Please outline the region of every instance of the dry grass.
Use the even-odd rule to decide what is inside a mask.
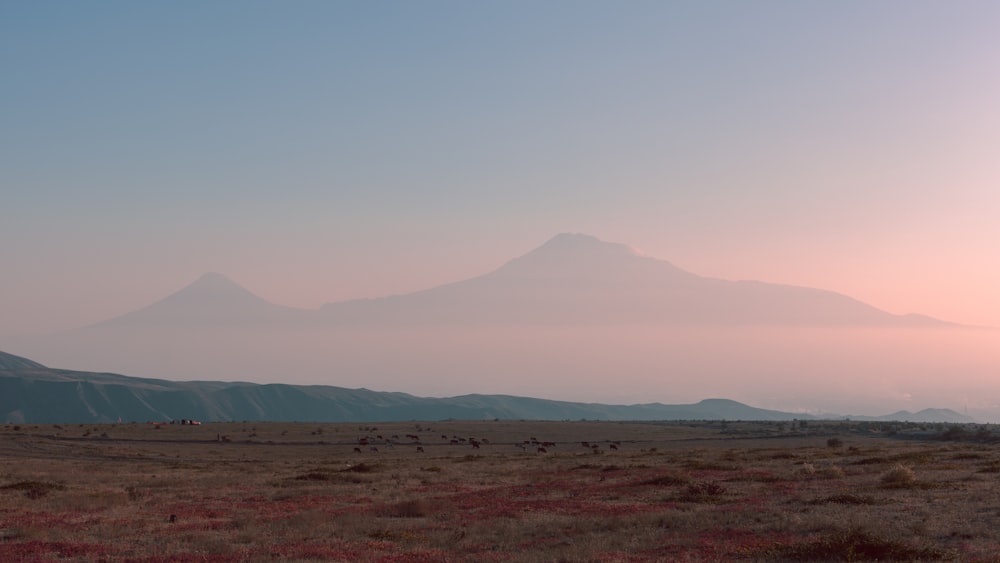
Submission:
[[[187,427],[138,424],[0,427],[0,561],[72,560],[77,561],[708,561],[964,560],[995,561],[1000,532],[992,523],[1000,497],[1000,453],[987,444],[943,443],[933,438],[901,440],[856,423],[810,423],[806,429],[787,423],[643,423],[456,421],[381,425],[232,423]]]

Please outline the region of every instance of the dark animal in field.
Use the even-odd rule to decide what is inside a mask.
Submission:
[[[422,453],[424,452],[424,448],[422,446],[418,446],[416,449],[417,452]]]
[[[362,453],[362,452],[361,448],[357,447],[355,447],[354,450],[354,452],[358,453]]]
[[[547,453],[547,449],[544,447],[538,447],[537,450],[538,453]]]
[[[609,446],[610,449],[613,450],[618,450],[618,446],[616,444],[612,443]]]

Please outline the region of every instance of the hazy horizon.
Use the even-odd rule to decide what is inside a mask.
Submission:
[[[608,2],[559,0],[542,3],[392,2],[277,3],[249,0],[181,4],[111,0],[99,3],[4,3],[0,8],[0,64],[10,78],[0,98],[0,185],[0,350],[20,355],[15,343],[111,319],[145,307],[210,272],[221,272],[270,303],[313,310],[331,302],[406,294],[487,274],[562,232],[586,233],[624,244],[697,275],[724,280],[751,280],[834,291],[895,315],[919,314],[969,326],[1000,327],[1000,221],[1000,146],[999,3],[898,0],[879,2]],[[693,369],[692,388],[654,384],[671,359],[660,355],[655,333],[624,333],[605,337],[618,348],[589,349],[590,375],[535,346],[540,341],[565,354],[581,351],[580,340],[558,335],[496,334],[502,340],[468,342],[498,365],[506,361],[537,376],[499,377],[511,389],[614,394],[602,378],[628,364],[634,372],[626,395],[665,402],[690,390],[741,400],[725,390],[738,388],[770,405],[807,403],[809,392],[830,403],[896,397],[897,404],[1000,407],[1000,354],[987,330],[940,336],[831,335],[791,348],[767,337],[768,358],[739,347],[756,336],[721,335],[744,362]],[[488,387],[429,341],[423,350],[400,348],[421,370],[419,388],[462,394],[466,387]],[[316,357],[295,377],[359,382],[413,383]],[[84,351],[110,367],[126,359],[96,348]],[[548,364],[556,380],[546,387],[535,369]],[[863,371],[843,377],[829,371],[861,364]],[[438,379],[428,349],[441,352]],[[154,357],[172,361],[168,345]]]
[[[987,420],[1000,420],[993,375],[1000,352],[1000,332],[952,325],[910,324],[900,317],[888,326],[861,304],[848,324],[829,324],[819,316],[806,321],[782,321],[781,301],[736,304],[765,306],[764,317],[715,317],[696,307],[696,317],[656,314],[670,294],[698,287],[689,299],[699,302],[720,290],[758,290],[759,285],[730,284],[680,271],[665,262],[631,253],[625,246],[577,235],[567,244],[563,234],[523,257],[516,257],[486,276],[408,296],[396,296],[292,314],[245,291],[237,282],[218,274],[205,275],[182,289],[118,319],[47,338],[21,340],[19,351],[48,366],[178,380],[234,380],[261,383],[321,384],[441,397],[474,393],[516,395],[569,401],[629,404],[649,402],[691,403],[708,398],[730,398],[755,406],[793,412],[879,415],[903,409],[948,408]],[[764,284],[793,305],[823,316],[827,300],[851,299],[827,292]],[[568,310],[561,306],[539,314],[540,301],[512,317],[508,313],[524,304],[562,294],[571,289],[579,303],[609,302],[594,308]],[[636,291],[639,306],[654,316],[604,315],[601,310],[634,309]],[[651,295],[641,288],[656,281]],[[650,276],[631,286],[634,277]]]

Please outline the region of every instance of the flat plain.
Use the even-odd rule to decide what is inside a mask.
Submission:
[[[547,422],[490,420],[369,424],[236,422],[203,424],[7,425],[0,427],[0,561],[870,561],[1000,561],[1000,447],[986,426],[852,422]]]

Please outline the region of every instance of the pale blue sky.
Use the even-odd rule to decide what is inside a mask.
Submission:
[[[223,272],[270,301],[307,308],[346,298],[410,291],[483,273],[564,230],[629,244],[697,273],[837,289],[895,313],[920,312],[961,322],[1000,325],[1000,103],[1000,4],[991,1],[527,2],[239,2],[5,2],[0,5],[0,190],[0,336],[86,325],[146,305],[210,270]]]

